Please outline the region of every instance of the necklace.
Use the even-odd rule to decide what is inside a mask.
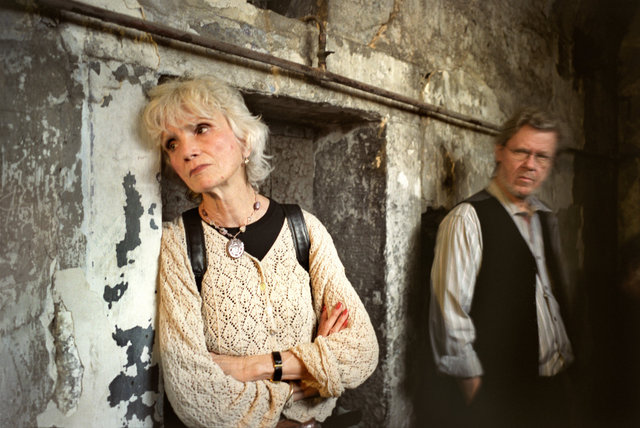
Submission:
[[[245,233],[247,224],[251,223],[253,217],[259,209],[261,205],[257,198],[257,194],[254,189],[254,197],[253,210],[250,216],[248,216],[245,224],[240,226],[238,232],[233,236],[226,228],[216,225],[213,220],[209,218],[208,214],[205,209],[203,203],[200,207],[201,214],[205,221],[216,229],[221,234],[229,239],[226,245],[226,249],[227,253],[231,258],[236,259],[240,257],[244,254],[244,242],[237,238],[240,233]]]

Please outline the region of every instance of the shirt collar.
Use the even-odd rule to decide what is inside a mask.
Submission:
[[[522,215],[527,213],[510,200],[506,194],[502,190],[497,183],[495,178],[491,180],[491,181],[486,190],[492,195],[498,199],[499,201],[511,215]],[[534,212],[540,211],[547,212],[552,212],[544,203],[531,194],[527,199],[527,201]]]

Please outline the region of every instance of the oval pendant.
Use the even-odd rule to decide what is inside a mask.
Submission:
[[[226,245],[226,249],[228,254],[231,258],[236,259],[242,256],[244,252],[244,244],[240,239],[233,238],[228,241]]]

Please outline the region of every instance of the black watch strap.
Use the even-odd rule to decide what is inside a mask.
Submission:
[[[282,369],[283,364],[282,359],[280,352],[276,351],[272,352],[272,353],[274,369],[273,375],[271,379],[272,381],[277,382],[281,381],[283,372]]]

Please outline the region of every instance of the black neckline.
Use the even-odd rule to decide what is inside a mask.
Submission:
[[[251,232],[270,222],[270,221],[274,214],[275,210],[275,206],[280,204],[274,202],[272,199],[268,198],[270,202],[266,212],[261,218],[247,226],[245,232],[238,235],[239,239],[243,235]],[[240,227],[224,227],[227,232],[233,236],[240,231]],[[210,224],[205,221],[209,226],[215,229],[219,233],[218,229],[214,226]]]
[[[269,205],[264,215],[254,223],[248,225],[244,233],[239,233],[237,239],[241,240],[245,246],[245,251],[261,261],[267,254],[275,242],[283,226],[285,219],[284,211],[281,205],[269,197]],[[239,227],[234,228],[225,228],[232,237],[239,232]],[[229,237],[222,234],[213,226],[207,223],[211,227],[221,236],[229,240]]]

